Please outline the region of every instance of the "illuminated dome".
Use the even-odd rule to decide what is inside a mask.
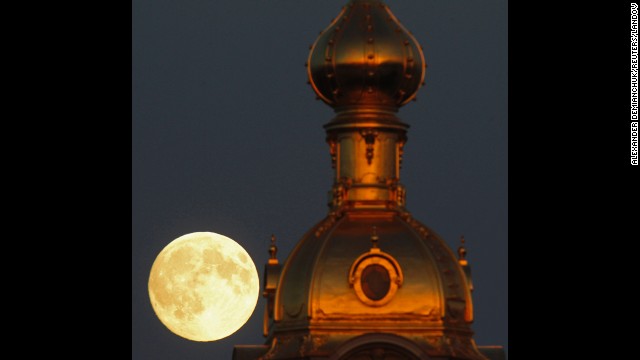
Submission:
[[[309,80],[319,98],[335,108],[356,105],[369,105],[384,107],[400,107],[415,97],[417,91],[424,80],[426,63],[419,44],[409,31],[405,29],[382,1],[374,0],[352,0],[321,34],[312,47],[307,64]]]
[[[270,258],[265,266],[263,296],[267,298],[263,331],[267,343],[260,346],[236,346],[233,359],[316,359],[339,360],[364,359],[457,359],[480,360],[487,359],[475,344],[470,326],[473,319],[471,275],[464,247],[458,248],[459,259],[437,234],[411,217],[405,205],[406,191],[399,179],[408,126],[395,115],[399,107],[414,98],[425,76],[424,57],[417,42],[380,0],[352,0],[312,46],[308,64],[310,82],[319,97],[335,109],[336,116],[324,126],[334,175],[328,203],[329,214],[305,234],[282,265],[276,257],[277,249],[274,237],[269,250]]]
[[[349,211],[339,218],[331,215],[315,226],[302,238],[287,260],[282,272],[275,299],[274,333],[294,333],[302,328],[312,328],[307,351],[321,353],[324,348],[337,349],[356,337],[372,333],[391,333],[414,341],[420,350],[414,356],[422,353],[432,357],[453,357],[467,359],[483,359],[472,340],[469,324],[472,320],[472,308],[470,287],[456,257],[440,237],[431,230],[404,213],[384,211]],[[278,348],[278,359],[297,355],[300,344],[291,343]],[[343,329],[336,334],[333,329]]]

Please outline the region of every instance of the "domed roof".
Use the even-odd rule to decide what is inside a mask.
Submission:
[[[483,360],[473,340],[470,325],[473,319],[470,270],[433,231],[412,218],[405,206],[405,188],[399,181],[407,127],[394,115],[399,108],[414,97],[425,76],[424,56],[416,40],[397,20],[381,0],[352,0],[313,44],[307,65],[310,82],[319,97],[335,109],[337,116],[325,126],[335,180],[329,195],[329,215],[302,237],[282,267],[273,252],[265,269],[265,296],[267,300],[263,331],[269,344],[265,359],[325,358],[329,360],[359,358],[363,356],[415,359],[429,358]]]
[[[360,106],[364,105],[395,108],[402,106],[415,97],[417,91],[424,80],[426,63],[420,45],[408,30],[404,28],[383,2],[378,0],[352,0],[320,35],[311,49],[307,65],[309,80],[318,97],[331,106],[338,107]]]
[[[275,300],[275,332],[289,331],[302,325],[316,329],[346,327],[353,331],[370,332],[372,328],[401,334],[409,325],[415,333],[418,328],[426,334],[431,331],[440,332],[446,329],[469,331],[468,325],[472,320],[471,296],[469,286],[455,256],[438,235],[405,213],[391,211],[345,212],[340,219],[332,214],[312,228],[300,241],[289,257],[281,273]],[[429,355],[446,355],[446,347],[433,347],[440,352]],[[474,346],[468,344],[470,354],[474,353]],[[375,275],[376,269],[381,269],[380,275]]]

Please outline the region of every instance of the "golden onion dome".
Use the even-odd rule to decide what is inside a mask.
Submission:
[[[360,106],[368,106],[388,108],[398,108],[414,98],[418,89],[424,81],[426,65],[421,47],[409,31],[403,27],[387,6],[381,0],[351,0],[341,12],[321,34],[311,48],[307,64],[307,71],[310,83],[319,98],[332,107],[337,108]]]

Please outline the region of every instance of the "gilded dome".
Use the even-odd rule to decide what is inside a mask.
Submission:
[[[426,353],[430,356],[451,356],[448,346],[438,343],[449,341],[442,333],[451,330],[460,333],[467,333],[472,319],[471,293],[465,276],[454,254],[438,235],[405,213],[392,211],[345,212],[339,219],[332,214],[312,228],[299,242],[288,258],[281,274],[275,297],[274,332],[289,332],[301,327],[310,327],[321,333],[324,329],[349,328],[350,336],[333,335],[324,340],[339,343],[359,333],[368,334],[372,329],[402,335],[405,330],[422,333]],[[479,358],[469,336],[469,344],[456,344],[456,351],[467,351],[466,358]],[[360,279],[353,279],[356,268],[361,268]],[[361,282],[360,291],[356,285],[353,280]],[[397,288],[392,292],[393,284]]]
[[[442,239],[430,229],[413,219],[405,207],[405,190],[399,179],[408,126],[395,117],[398,108],[413,99],[425,76],[425,61],[420,47],[412,35],[402,26],[384,3],[378,0],[351,0],[312,46],[307,65],[309,80],[319,98],[334,108],[337,114],[325,127],[334,176],[329,198],[329,215],[305,234],[282,265],[275,256],[276,249],[273,237],[269,260],[265,267],[264,296],[267,300],[262,329],[267,341],[260,359],[318,359],[339,360],[368,358],[383,359],[486,359],[475,346],[470,325],[473,320],[470,271],[465,259],[458,259]]]
[[[352,0],[343,8],[341,12],[321,34],[312,46],[307,63],[307,70],[310,83],[319,98],[334,108],[338,108],[364,105],[369,106],[397,108],[412,100],[424,79],[426,63],[420,45],[408,30],[404,28],[384,3],[378,0]]]

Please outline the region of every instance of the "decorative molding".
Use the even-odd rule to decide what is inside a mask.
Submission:
[[[283,306],[286,314],[290,316],[289,317],[293,318],[297,318],[301,313],[305,305],[304,301],[302,304],[301,302],[298,308],[297,306],[297,310],[295,307],[293,308],[289,306]]]
[[[331,163],[332,169],[336,169],[337,155],[337,140],[335,135],[330,135],[328,136],[327,136],[326,140],[329,145],[330,149]]]
[[[354,181],[351,178],[343,177],[333,184],[331,195],[330,208],[333,210],[338,210],[344,206],[347,198],[348,191]],[[320,229],[318,231],[322,232]]]
[[[398,139],[397,144],[398,155],[399,163],[399,168],[402,169],[403,156],[404,152],[404,146],[406,143],[408,139],[406,135],[407,134],[401,134]]]
[[[331,212],[325,220],[317,229],[315,233],[316,238],[318,238],[328,229],[333,226],[333,225],[336,221],[338,217],[336,213],[335,212]]]
[[[380,250],[378,246],[378,237],[374,226],[371,238],[372,246],[369,251],[359,256],[353,263],[348,274],[348,280],[349,284],[354,290],[358,299],[366,305],[376,307],[384,305],[391,301],[398,289],[403,283],[403,275],[401,267],[395,258],[391,255]],[[389,278],[389,287],[386,292],[381,298],[377,299],[370,297],[363,288],[361,280],[365,271],[371,267],[375,267],[382,268],[386,271]]]
[[[326,335],[313,335],[312,338],[311,342],[312,342],[311,350],[315,352],[316,351],[317,351],[328,342],[328,336]]]
[[[370,128],[360,130],[360,135],[364,138],[366,145],[366,152],[365,154],[368,164],[371,165],[374,154],[374,147],[375,141],[378,135],[378,131]]]

